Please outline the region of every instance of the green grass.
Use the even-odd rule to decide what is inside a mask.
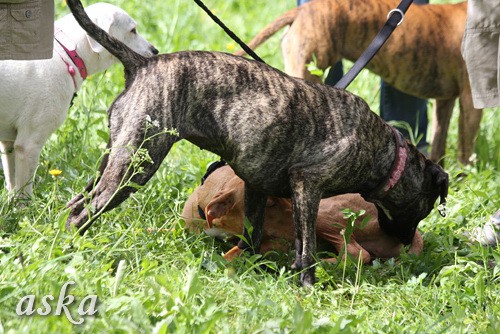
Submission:
[[[106,108],[123,88],[123,73],[121,65],[115,65],[105,73],[96,75],[87,80],[70,110],[66,121],[45,146],[35,180],[35,196],[22,208],[10,203],[4,190],[0,191],[0,333],[89,333],[351,333],[500,333],[500,250],[469,243],[464,233],[484,224],[500,205],[499,109],[486,109],[476,150],[477,162],[473,167],[460,166],[456,161],[457,125],[457,109],[449,132],[446,163],[451,180],[447,218],[441,218],[435,209],[420,225],[425,244],[423,254],[417,257],[404,254],[399,261],[376,261],[372,266],[358,266],[350,261],[334,265],[318,264],[319,283],[314,289],[303,289],[297,286],[297,274],[290,270],[291,254],[278,254],[275,259],[244,258],[228,265],[221,256],[229,245],[183,231],[179,216],[184,201],[198,183],[208,163],[217,157],[186,142],[178,142],[150,183],[116,209],[103,215],[83,237],[66,231],[64,225],[67,214],[65,203],[81,190],[94,174],[106,142],[107,134]],[[112,0],[135,17],[139,24],[139,31],[163,52],[198,49],[232,51],[235,45],[191,0],[173,0],[148,2]],[[281,1],[224,1],[206,0],[206,4],[243,39],[248,40],[266,23],[295,4],[295,0]],[[69,292],[80,302],[85,296],[95,294],[99,299],[98,313],[80,325],[72,325],[64,315],[35,315],[19,317],[15,312],[18,301],[25,295],[35,294],[38,308],[43,295],[54,295],[57,300],[61,287],[70,280],[77,283]],[[350,88],[368,101],[374,111],[378,109],[378,78],[365,70]],[[270,64],[282,69],[278,35],[256,51]],[[54,178],[47,172],[55,168],[63,170],[61,176]],[[68,12],[58,0],[57,17]],[[70,308],[78,319],[77,304]]]

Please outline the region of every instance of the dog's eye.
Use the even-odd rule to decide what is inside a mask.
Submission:
[[[136,28],[134,28],[130,31],[132,34],[136,34],[137,32]]]

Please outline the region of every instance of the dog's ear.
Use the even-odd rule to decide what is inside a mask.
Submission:
[[[91,37],[87,35],[87,39],[93,52],[98,53],[102,52],[104,49],[104,47],[103,47]]]
[[[428,167],[432,177],[432,185],[434,189],[437,189],[438,194],[440,198],[440,202],[438,208],[440,214],[444,217],[446,216],[446,199],[448,194],[449,180],[448,174],[438,165],[433,163]]]
[[[234,191],[229,191],[215,196],[205,208],[206,217],[210,227],[212,227],[212,223],[213,219],[220,218],[223,216],[228,214],[235,205],[235,195]]]
[[[105,17],[101,17],[91,18],[93,22],[97,25],[107,33],[109,34],[111,26],[113,22],[112,18],[107,16],[103,16]],[[102,46],[100,44],[87,34],[86,36],[90,46],[93,52],[98,53],[100,53],[106,49]]]

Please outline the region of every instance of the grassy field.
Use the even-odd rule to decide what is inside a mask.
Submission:
[[[500,333],[500,249],[485,247],[470,242],[464,234],[483,225],[500,206],[500,109],[485,109],[476,152],[477,163],[473,166],[461,166],[456,162],[457,124],[456,109],[448,138],[446,164],[450,179],[447,218],[441,218],[436,209],[419,225],[424,237],[424,251],[418,258],[404,253],[400,260],[375,261],[373,265],[361,266],[347,260],[336,265],[317,264],[319,281],[315,289],[302,289],[297,284],[297,274],[290,270],[292,254],[277,254],[273,259],[243,258],[228,265],[221,256],[229,245],[184,231],[179,215],[184,201],[198,184],[208,163],[218,158],[185,142],[177,143],[150,183],[117,208],[102,216],[83,237],[66,231],[64,226],[67,215],[66,202],[83,189],[88,179],[94,175],[108,139],[106,109],[123,88],[123,68],[117,64],[104,73],[92,76],[85,83],[69,112],[67,120],[44,147],[35,179],[35,195],[24,208],[13,204],[3,189],[0,193],[0,333],[350,333]],[[214,50],[232,52],[236,45],[190,0],[141,1],[108,0],[129,12],[139,22],[139,31],[162,52],[185,50]],[[243,39],[247,40],[279,14],[295,5],[295,0],[271,1],[205,0],[206,4]],[[62,286],[69,281],[76,282],[68,292],[77,299],[69,308],[78,321],[78,305],[86,295],[98,296],[98,312],[93,316],[85,317],[82,325],[73,325],[64,314],[55,315],[56,305]],[[349,89],[366,99],[374,111],[378,110],[379,79],[365,70]],[[42,296],[53,295],[51,315],[20,316],[15,313],[18,302],[26,295],[35,295],[35,308],[42,307]],[[256,51],[271,65],[283,69],[278,35]],[[57,1],[57,17],[67,14],[68,10],[61,1]],[[62,174],[54,178],[48,171],[60,169]],[[87,5],[95,1],[83,1]]]

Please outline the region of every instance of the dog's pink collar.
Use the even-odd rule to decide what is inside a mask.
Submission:
[[[82,58],[78,54],[76,50],[76,45],[72,46],[68,46],[68,44],[73,44],[67,42],[68,38],[60,28],[56,27],[54,36],[59,45],[63,48],[66,53],[73,63],[78,69],[79,73],[83,80],[85,80],[87,76],[87,69],[85,64]],[[68,69],[68,71],[72,78],[76,89],[75,70],[73,66],[64,60],[64,59],[60,53],[61,58],[65,63]]]
[[[407,144],[403,137],[401,133],[393,127],[391,127],[395,137],[396,141],[396,155],[389,179],[382,189],[384,194],[394,187],[401,178],[405,168],[408,154]]]
[[[398,183],[402,176],[404,172],[408,155],[408,148],[405,140],[402,134],[391,125],[391,129],[395,138],[395,144],[396,146],[394,162],[390,172],[388,176],[384,182],[373,191],[371,192],[369,197],[381,198],[385,197],[392,188]]]

